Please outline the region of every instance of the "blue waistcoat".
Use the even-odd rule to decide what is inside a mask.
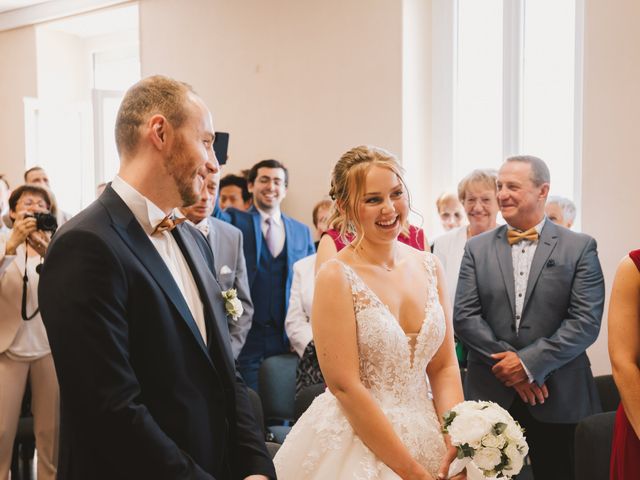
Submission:
[[[286,314],[286,283],[288,267],[287,263],[286,244],[279,255],[275,258],[271,255],[263,235],[261,238],[262,245],[258,268],[251,292],[254,309],[252,330],[267,327],[280,333],[285,340],[284,321]]]

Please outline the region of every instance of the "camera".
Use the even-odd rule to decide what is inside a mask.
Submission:
[[[49,231],[53,233],[57,230],[58,226],[56,217],[50,213],[40,212],[35,213],[27,215],[36,219],[36,226],[37,230],[45,231]]]

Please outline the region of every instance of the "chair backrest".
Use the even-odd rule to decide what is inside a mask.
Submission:
[[[612,375],[607,375],[595,376],[595,381],[600,399],[603,413],[617,410],[620,402],[620,396]]]
[[[575,435],[575,478],[582,480],[597,480],[608,479],[615,417],[616,412],[606,412],[587,417],[577,424]]]
[[[295,404],[294,406],[296,373],[298,358],[296,354],[291,353],[268,357],[262,363],[259,372],[258,383],[259,387],[258,391],[262,402],[263,410],[266,424],[268,425],[273,422],[286,422],[293,421],[295,417]]]
[[[298,394],[295,398],[295,416],[296,422],[300,417],[307,409],[311,404],[316,397],[325,391],[326,387],[325,383],[320,383],[322,384],[311,385],[301,388]]]
[[[267,450],[269,454],[272,459],[274,458],[281,445],[277,443],[267,441],[266,444]]]

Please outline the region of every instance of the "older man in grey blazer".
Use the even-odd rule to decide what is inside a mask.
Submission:
[[[600,328],[604,299],[604,283],[595,240],[587,235],[573,232],[554,224],[545,217],[544,209],[550,183],[549,171],[545,163],[534,156],[510,157],[501,167],[498,178],[498,202],[507,225],[470,239],[465,247],[455,299],[454,324],[456,335],[469,347],[468,370],[465,382],[465,394],[468,399],[493,401],[508,409],[526,430],[535,479],[573,479],[573,436],[576,422],[601,410],[586,350],[596,339]]]
[[[236,360],[245,342],[251,326],[254,308],[251,300],[243,248],[243,241],[242,232],[232,225],[211,216],[213,211],[220,180],[220,172],[208,176],[202,187],[199,201],[195,204],[181,209],[181,213],[204,235],[212,249],[214,260],[214,276],[223,291],[234,289],[243,307],[243,312],[236,320],[230,314],[227,318],[233,355]]]

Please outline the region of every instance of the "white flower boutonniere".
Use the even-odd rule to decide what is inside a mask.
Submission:
[[[225,301],[225,309],[227,314],[231,317],[233,321],[237,321],[243,313],[243,307],[241,302],[238,298],[236,289],[233,288],[222,292],[222,296]]]

